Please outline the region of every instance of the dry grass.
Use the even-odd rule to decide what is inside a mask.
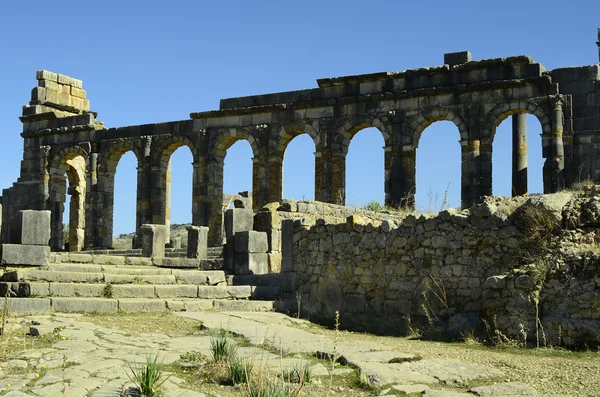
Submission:
[[[122,312],[111,314],[87,314],[84,321],[92,323],[102,327],[117,329],[130,333],[132,335],[143,333],[162,333],[170,337],[176,337],[192,335],[200,330],[201,324],[196,320],[175,316],[171,311],[165,311],[161,312]]]

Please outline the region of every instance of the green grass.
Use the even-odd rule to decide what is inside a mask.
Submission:
[[[252,375],[253,366],[251,362],[234,357],[228,361],[227,365],[228,373],[229,380],[234,384],[246,384]]]
[[[140,391],[143,397],[152,397],[159,396],[159,388],[170,376],[164,376],[162,369],[162,364],[157,362],[158,358],[158,355],[153,358],[147,357],[145,363],[129,365],[130,372],[129,376],[132,381]]]
[[[231,359],[235,358],[237,350],[236,345],[232,338],[225,332],[221,332],[216,336],[211,338],[211,352],[213,361],[218,362],[231,360]]]

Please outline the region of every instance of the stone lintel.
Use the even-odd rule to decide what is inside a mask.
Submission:
[[[449,53],[444,54],[444,64],[451,66],[454,66],[466,63],[472,61],[472,54],[468,51]]]

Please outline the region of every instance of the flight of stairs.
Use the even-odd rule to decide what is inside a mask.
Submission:
[[[10,312],[35,313],[51,311],[72,312],[154,311],[161,310],[186,311],[216,310],[229,311],[266,311],[275,309],[275,300],[280,297],[279,275],[251,276],[226,276],[223,270],[204,270],[223,267],[222,248],[210,248],[209,259],[201,262],[201,268],[165,267],[162,262],[141,257],[136,250],[113,252],[109,256],[102,252],[61,253],[52,255],[50,265],[39,267],[6,268],[0,278],[0,297],[8,297]],[[184,255],[182,251],[172,249],[168,257],[176,258]],[[0,307],[4,306],[4,299],[0,299]]]

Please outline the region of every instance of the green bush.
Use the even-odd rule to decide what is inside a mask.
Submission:
[[[217,362],[224,361],[229,361],[235,358],[236,354],[236,348],[235,343],[229,336],[226,332],[222,332],[215,337],[211,338],[211,350],[213,361]]]
[[[227,366],[228,364],[228,372],[229,378],[233,384],[243,384],[247,382],[251,376],[253,367],[251,363],[245,360],[241,360],[236,357],[229,360]]]
[[[140,391],[142,397],[154,397],[159,395],[158,390],[163,383],[168,379],[170,375],[165,377],[161,368],[161,364],[157,362],[158,358],[158,355],[153,358],[147,357],[145,363],[129,365],[130,372],[129,376],[132,381]]]

